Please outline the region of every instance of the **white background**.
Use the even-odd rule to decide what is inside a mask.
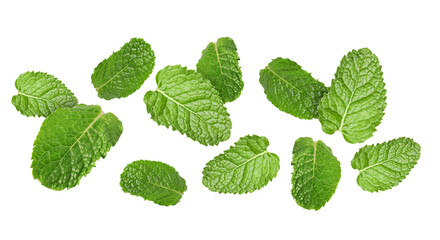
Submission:
[[[439,239],[439,177],[439,72],[440,66],[439,5],[434,1],[344,1],[242,1],[154,1],[101,1],[44,2],[40,1],[2,1],[0,5],[0,64],[1,68],[0,91],[1,120],[0,201],[0,239],[289,239]],[[118,143],[75,188],[59,192],[49,190],[32,178],[31,165],[32,144],[44,118],[24,117],[16,111],[10,101],[16,90],[14,86],[15,79],[22,73],[30,70],[48,72],[63,81],[75,94],[81,103],[101,105],[104,112],[113,112],[123,123],[124,131]],[[275,57],[291,58],[328,86],[342,57],[351,50],[368,47],[378,56],[383,68],[387,92],[387,106],[383,120],[374,136],[362,144],[350,144],[344,141],[340,133],[329,135],[322,133],[319,120],[301,120],[280,111],[267,100],[259,81],[259,71]],[[151,121],[142,99],[146,91],[156,89],[155,74],[166,65],[179,64],[194,69],[202,51],[208,43],[224,36],[232,36],[238,48],[245,86],[240,98],[226,105],[234,123],[230,140],[213,147],[206,147]],[[201,184],[202,170],[206,162],[226,149],[241,137],[248,134],[266,135],[270,142],[269,150],[280,156],[281,168],[277,177],[260,191],[245,195],[228,195],[211,192]],[[292,147],[296,138],[304,136],[324,140],[341,162],[342,176],[335,194],[325,207],[318,211],[305,210],[297,205],[290,193]],[[356,183],[357,172],[351,168],[350,162],[357,150],[366,144],[378,143],[402,136],[411,137],[422,146],[422,155],[417,165],[403,182],[391,190],[373,194],[362,190]],[[141,37],[151,44],[157,56],[154,72],[138,91],[126,98],[108,101],[98,98],[90,78],[95,66],[133,37]],[[119,185],[119,176],[126,164],[139,159],[163,161],[175,167],[186,180],[188,188],[179,204],[172,207],[163,207],[122,192]]]

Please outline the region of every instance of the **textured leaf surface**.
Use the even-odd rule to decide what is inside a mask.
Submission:
[[[137,160],[126,166],[121,176],[120,184],[124,192],[152,201],[157,204],[165,206],[175,205],[179,202],[187,188],[185,180],[182,178],[174,168],[162,162],[143,160]]]
[[[109,100],[109,99],[126,97],[133,93],[141,87],[144,82],[152,72],[155,64],[155,55],[150,45],[140,38],[133,38],[118,51],[113,53],[109,58],[104,60],[96,67],[92,76],[92,82],[100,97]]]
[[[144,98],[147,110],[147,112],[151,114],[151,118],[159,124],[176,130],[194,140],[199,142],[204,145],[217,145],[218,143],[229,139],[232,125],[226,109],[223,105],[222,99],[218,96],[218,92],[214,89],[210,82],[199,73],[192,70],[188,70],[184,67],[178,65],[174,66],[169,66],[159,71],[156,77],[157,86],[157,90],[147,92]]]
[[[406,177],[417,162],[420,157],[420,153],[421,149],[420,145],[409,138],[403,137],[379,144],[363,146],[356,154],[351,163],[353,168],[360,170],[357,180],[358,185],[365,191],[374,192],[390,189],[400,183]]]
[[[64,107],[72,107],[78,105],[78,100],[70,90],[59,80],[52,75],[41,72],[27,72],[20,75],[16,81],[15,85],[18,91],[17,95],[13,96],[12,103],[18,111],[27,116],[41,116],[46,117],[57,109]]]
[[[105,157],[110,148],[116,144],[122,132],[122,124],[113,113],[103,113],[100,106],[94,105],[85,105],[81,104],[73,108],[60,108],[46,118],[42,125],[35,141],[32,156],[32,160],[33,176],[41,182],[46,187],[56,190],[68,189],[76,186],[82,177],[87,175],[95,165],[96,160]]]
[[[383,117],[386,104],[386,95],[385,84],[383,80],[381,67],[378,58],[368,48],[364,48],[357,51],[354,50],[343,57],[340,65],[338,68],[328,93],[322,99],[318,109],[319,113],[319,121],[321,122],[323,131],[328,134],[332,134],[336,131],[340,131],[343,135],[346,141],[350,143],[359,143],[363,142],[372,136]]]
[[[318,117],[317,109],[320,100],[327,91],[327,90],[324,84],[314,79],[311,74],[305,71],[296,63],[288,59],[276,58],[260,71],[260,82],[268,99],[271,103],[282,111],[302,119],[312,119]]]
[[[267,138],[255,135],[243,137],[227,150],[223,153],[215,157],[213,160],[209,161],[203,171],[203,177],[202,184],[212,191],[222,193],[246,193],[253,192],[267,185],[277,174],[280,167],[280,161],[276,154],[268,152],[267,148],[269,144]]]
[[[233,40],[227,36],[223,38],[219,38],[216,43],[210,42],[202,53],[202,56],[197,64],[197,72],[201,73],[206,78],[211,81],[212,85],[216,88],[224,102],[229,102],[233,101],[239,97],[243,88],[244,84],[242,80],[242,73],[239,64],[239,59],[236,46]]]
[[[332,150],[321,141],[314,142],[310,137],[304,137],[296,140],[293,150],[293,158],[292,163],[294,170],[292,176],[292,195],[298,204],[304,208],[318,210],[324,206],[329,201],[336,189],[341,176],[341,170],[340,163],[332,153]]]

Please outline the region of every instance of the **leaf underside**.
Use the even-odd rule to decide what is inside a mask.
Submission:
[[[227,36],[223,38],[219,38],[216,43],[209,43],[207,47],[203,50],[202,55],[197,64],[197,72],[201,73],[206,78],[207,78],[219,93],[224,102],[231,102],[239,97],[243,88],[244,84],[242,80],[242,73],[239,64],[239,59],[236,46],[233,40]]]
[[[269,144],[267,138],[255,135],[249,136],[249,135],[239,139],[236,143],[223,153],[217,156],[212,160],[207,163],[203,171],[203,185],[212,191],[222,193],[249,193],[260,189],[268,184],[277,174],[280,167],[280,161],[276,154],[268,152],[267,148]]]
[[[112,54],[109,58],[102,61],[95,69],[91,77],[92,78],[92,82],[97,92],[99,97],[108,100],[115,98],[119,98],[126,97],[138,90],[149,76],[152,72],[155,64],[155,55],[150,45],[140,38],[132,38],[129,42],[122,46],[120,50]]]
[[[124,192],[129,193],[133,195],[142,197],[146,200],[152,201],[157,204],[167,206],[175,205],[179,202],[187,188],[185,180],[182,178],[174,168],[162,162],[145,160],[139,160],[131,163],[126,166],[121,176],[120,186]]]
[[[358,185],[365,191],[374,192],[386,190],[398,185],[401,181],[405,179],[417,162],[420,157],[420,153],[421,149],[420,145],[409,138],[402,137],[384,143],[373,145],[368,145],[363,147],[356,153],[354,158],[351,163],[353,168],[360,170],[357,180]]]
[[[32,171],[34,178],[39,180],[45,187],[55,190],[69,189],[78,185],[81,178],[89,173],[97,160],[105,157],[110,148],[116,144],[122,132],[122,124],[113,113],[103,113],[100,106],[94,105],[85,105],[81,104],[73,108],[60,108],[46,118],[42,125],[35,141],[32,156]]]
[[[25,72],[18,77],[15,83],[18,93],[17,95],[13,96],[12,103],[21,114],[28,116],[46,117],[59,108],[66,107],[73,107],[78,104],[78,100],[74,95],[62,82],[52,75],[41,72]]]
[[[232,125],[229,115],[226,109],[223,105],[223,101],[208,80],[204,78],[201,74],[188,69],[179,65],[168,66],[157,73],[156,80],[158,87],[156,91],[149,91],[145,94],[144,101],[148,112],[153,120],[159,124],[175,130],[204,145],[217,145],[218,143],[229,139]]]
[[[260,71],[260,82],[269,101],[275,106],[282,111],[292,115],[301,119],[312,119],[318,117],[317,109],[320,100],[327,91],[325,85],[312,77],[311,74],[305,71],[296,63],[288,59],[276,58],[269,63],[268,66]]]
[[[322,99],[318,108],[319,116],[323,131],[328,134],[332,134],[336,131],[340,131],[347,142],[352,143],[361,143],[371,137],[383,118],[386,105],[386,93],[382,70],[377,57],[367,48],[353,51],[344,56],[338,68],[328,93]]]
[[[332,197],[338,185],[341,175],[341,170],[340,163],[332,153],[332,150],[321,141],[314,142],[310,137],[304,137],[296,140],[293,150],[293,158],[292,163],[294,170],[292,174],[292,196],[300,206],[306,209],[311,209],[318,210],[324,206]]]

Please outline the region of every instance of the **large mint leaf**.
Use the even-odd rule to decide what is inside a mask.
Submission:
[[[46,117],[57,109],[64,107],[72,107],[78,105],[78,100],[70,90],[59,80],[52,75],[41,72],[25,72],[18,77],[15,83],[18,93],[17,95],[13,96],[12,103],[18,111],[27,116],[41,116]]]
[[[324,206],[329,201],[336,189],[341,176],[341,170],[340,163],[332,153],[332,150],[321,141],[314,142],[312,138],[304,137],[296,140],[293,150],[293,158],[292,163],[294,170],[292,174],[292,196],[300,206],[306,209],[311,209],[318,210]]]
[[[211,42],[203,51],[200,59],[197,64],[197,72],[201,73],[206,78],[211,81],[212,85],[216,88],[224,102],[231,102],[239,97],[243,88],[242,73],[238,63],[239,59],[236,46],[233,40],[227,36],[223,38],[219,38],[215,43]]]
[[[280,167],[280,162],[277,155],[268,151],[267,149],[269,142],[266,137],[262,137],[255,135],[249,136],[249,135],[239,139],[236,143],[223,153],[217,156],[212,160],[207,163],[203,171],[203,177],[202,184],[212,191],[222,193],[240,193],[238,194],[253,192],[260,189],[268,184],[277,174]]]
[[[32,156],[32,160],[33,176],[41,182],[46,187],[56,190],[68,189],[76,186],[82,177],[87,175],[95,165],[96,160],[105,157],[110,148],[116,144],[122,132],[122,124],[116,116],[111,113],[103,113],[100,106],[94,105],[85,105],[81,104],[73,108],[60,108],[46,118],[42,125],[35,141]]]
[[[140,38],[133,38],[118,51],[113,53],[109,58],[104,60],[96,67],[92,76],[92,82],[97,92],[99,97],[109,100],[109,99],[126,97],[133,93],[141,87],[144,82],[152,72],[155,64],[155,55],[150,45]]]
[[[121,176],[120,186],[124,192],[152,201],[157,204],[165,206],[175,205],[179,202],[187,188],[185,180],[182,178],[174,168],[162,162],[143,160],[139,160],[131,163],[126,166]]]
[[[344,56],[338,68],[328,93],[322,99],[318,109],[319,113],[319,121],[321,122],[323,131],[328,134],[332,134],[336,131],[340,131],[343,135],[346,141],[350,143],[361,143],[372,136],[383,117],[386,104],[386,95],[385,84],[383,80],[381,67],[378,58],[367,48],[353,51]]]
[[[373,145],[368,145],[363,147],[356,153],[354,158],[351,163],[353,168],[359,170],[359,174],[357,180],[358,185],[365,191],[374,192],[390,189],[400,183],[406,177],[417,162],[420,157],[420,153],[421,149],[420,145],[409,138],[402,137],[384,143]]]
[[[276,58],[269,63],[268,66],[260,71],[260,82],[268,99],[271,103],[282,111],[302,119],[312,119],[318,117],[317,109],[320,100],[327,91],[327,90],[324,84],[313,78],[310,73],[305,71],[296,63],[288,59]]]
[[[232,125],[227,111],[223,104],[222,100],[209,81],[200,74],[192,70],[189,70],[179,65],[168,66],[158,72],[156,79],[158,88],[154,91],[150,91],[145,94],[144,101],[146,105],[147,112],[151,114],[151,118],[159,124],[173,129],[204,145],[217,145],[218,143],[229,139]]]

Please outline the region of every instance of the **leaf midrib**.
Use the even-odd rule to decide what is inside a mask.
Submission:
[[[213,43],[214,45],[216,55],[218,64],[219,65],[220,73],[223,78],[224,74],[225,73],[223,73],[221,64],[218,51],[217,47],[217,43]]]
[[[263,154],[268,153],[268,152],[267,148],[265,151],[258,154],[254,156],[242,163],[238,165],[229,171],[234,171],[238,168],[244,165],[260,156],[265,155]]]
[[[286,84],[290,86],[294,89],[300,92],[303,92],[295,86],[290,83],[285,79],[279,75],[274,71],[271,69],[269,65],[267,66],[266,67],[267,71],[268,70],[274,75],[278,78],[285,82]]]
[[[101,111],[93,120],[86,129],[82,132],[80,136],[69,148],[63,156],[59,161],[59,165],[61,166],[61,164],[64,159],[67,155],[79,141],[85,134],[88,130],[90,130],[95,123],[104,115],[104,112]]]
[[[348,113],[349,108],[351,104],[356,91],[359,86],[358,85],[359,76],[358,76],[360,71],[358,66],[357,60],[356,62],[354,58],[353,61],[356,70],[356,74],[357,78],[355,80],[355,86],[350,97],[349,103],[348,103],[341,121],[341,123],[338,131],[342,132],[342,128],[345,121],[345,119]],[[340,80],[345,84],[346,84],[343,78]],[[347,86],[348,88],[348,85]]]
[[[314,145],[314,154],[313,163],[313,167],[312,167],[313,169],[312,182],[313,180],[316,166],[316,159],[317,145],[316,147],[317,143],[315,140]],[[313,181],[312,184],[313,186]]]
[[[128,64],[124,67],[117,73],[108,80],[103,84],[98,87],[95,88],[97,92],[98,91],[101,89],[114,79],[124,70],[130,65]]]
[[[194,114],[195,115],[202,121],[206,124],[210,126],[214,127],[214,126],[205,121],[200,115],[187,107],[181,103],[180,103],[171,97],[169,96],[164,92],[158,88],[155,90],[157,91],[167,98],[169,99],[178,105],[182,107],[188,111]]]
[[[33,98],[46,101],[56,104],[58,104],[52,100],[43,98],[41,97],[30,95],[20,92],[18,92],[18,95],[21,95],[26,97]]]
[[[346,108],[343,116],[341,122],[340,126],[338,130],[339,131],[340,131],[341,133],[342,129],[346,116],[348,113],[349,108],[352,102],[352,100],[356,91],[357,87],[357,81],[356,83],[356,87],[354,88]]]
[[[360,173],[367,170],[368,169],[372,168],[379,165],[385,165],[383,164],[391,161],[395,161],[396,158],[399,158],[397,157],[393,157],[384,161],[379,162],[379,161],[376,163],[372,165],[366,167],[362,169],[359,169],[359,173]],[[400,153],[402,154],[405,152],[403,151]]]
[[[180,192],[178,191],[165,186],[158,184],[152,182],[146,181],[147,184],[149,184],[162,188],[172,191],[182,196],[183,196],[183,192]]]
[[[367,170],[367,169],[372,168],[379,165],[382,165],[387,162],[392,161],[395,159],[393,158],[380,162],[378,162],[370,166],[368,166],[364,168],[359,170],[359,174],[360,173]]]

